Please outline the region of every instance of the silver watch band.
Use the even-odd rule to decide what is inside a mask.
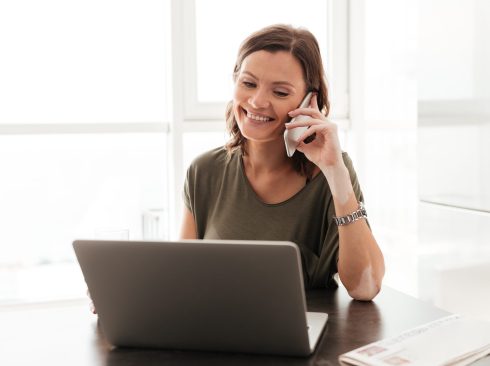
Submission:
[[[365,208],[363,202],[359,202],[359,208],[355,211],[347,215],[339,217],[335,217],[335,215],[333,218],[337,226],[344,226],[363,218],[367,218],[367,213]]]

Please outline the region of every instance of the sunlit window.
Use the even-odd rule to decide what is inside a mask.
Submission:
[[[248,1],[237,8],[237,3],[218,0],[196,0],[196,36],[197,58],[197,98],[199,102],[222,102],[230,100],[232,93],[232,71],[240,43],[251,33],[265,26],[277,23],[283,23],[306,27],[317,37],[321,47],[322,56],[326,59],[327,53],[327,6],[328,2],[323,0],[307,0],[299,2],[294,0],[272,0],[268,1],[254,0]],[[219,21],[215,20],[219,13]]]
[[[0,136],[0,168],[2,175],[0,186],[0,220],[2,229],[0,233],[0,266],[19,269],[34,266],[74,262],[74,256],[71,244],[74,239],[87,238],[137,239],[154,234],[156,229],[151,232],[144,232],[144,219],[151,219],[152,215],[166,215],[167,198],[167,135],[162,133],[140,134],[124,134],[22,135]],[[15,298],[22,289],[16,288],[7,296]],[[62,286],[63,276],[57,280],[58,286]],[[163,237],[165,228],[156,233]],[[6,271],[0,271],[0,278]]]
[[[224,105],[232,96],[232,70],[240,42],[253,31],[276,22],[307,27],[318,39],[328,75],[330,69],[328,52],[332,49],[332,2],[321,0],[306,0],[300,3],[291,0],[249,1],[237,7],[237,3],[214,0],[112,0],[62,1],[7,0],[0,2],[0,169],[0,303],[47,300],[85,296],[85,286],[71,246],[74,238],[126,239],[174,239],[180,214],[178,206],[185,169],[198,154],[226,143]],[[344,70],[338,73],[346,83],[345,62],[339,61]],[[214,104],[215,109],[202,113],[201,106]],[[337,18],[344,19],[346,5]]]
[[[111,0],[63,1],[8,0],[0,2],[0,167],[2,174],[0,181],[0,302],[34,301],[84,295],[84,289],[80,287],[79,271],[71,244],[77,238],[112,238],[116,239],[165,238],[168,234],[168,158],[169,140],[164,125],[169,123],[168,73],[170,0],[121,1]]]
[[[161,121],[166,118],[165,81],[165,36],[169,4],[164,0],[126,1],[112,0],[97,0],[75,1],[53,0],[40,1],[32,0],[0,1],[0,123],[53,123],[148,122]]]

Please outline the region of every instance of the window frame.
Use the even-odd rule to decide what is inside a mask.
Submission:
[[[333,94],[331,118],[344,126],[348,120],[349,96],[348,71],[348,1],[327,0],[328,13],[326,19],[329,25],[327,29],[327,56],[324,60],[329,86],[335,87],[336,92]],[[215,121],[221,119],[227,103],[205,102],[199,102],[197,92],[197,58],[196,35],[196,21],[195,0],[182,0],[182,10],[185,15],[181,18],[182,26],[182,35],[181,42],[186,56],[182,60],[184,67],[183,79],[184,91],[184,121]]]

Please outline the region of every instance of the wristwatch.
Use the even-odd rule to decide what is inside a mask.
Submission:
[[[355,211],[347,215],[339,217],[335,217],[335,215],[333,218],[337,226],[344,226],[354,222],[362,218],[367,218],[367,213],[363,202],[359,202],[359,208]]]

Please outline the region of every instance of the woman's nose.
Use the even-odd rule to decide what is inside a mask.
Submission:
[[[261,109],[266,108],[269,106],[269,99],[267,94],[265,91],[257,90],[250,96],[249,100],[249,104],[253,107],[257,109]]]

